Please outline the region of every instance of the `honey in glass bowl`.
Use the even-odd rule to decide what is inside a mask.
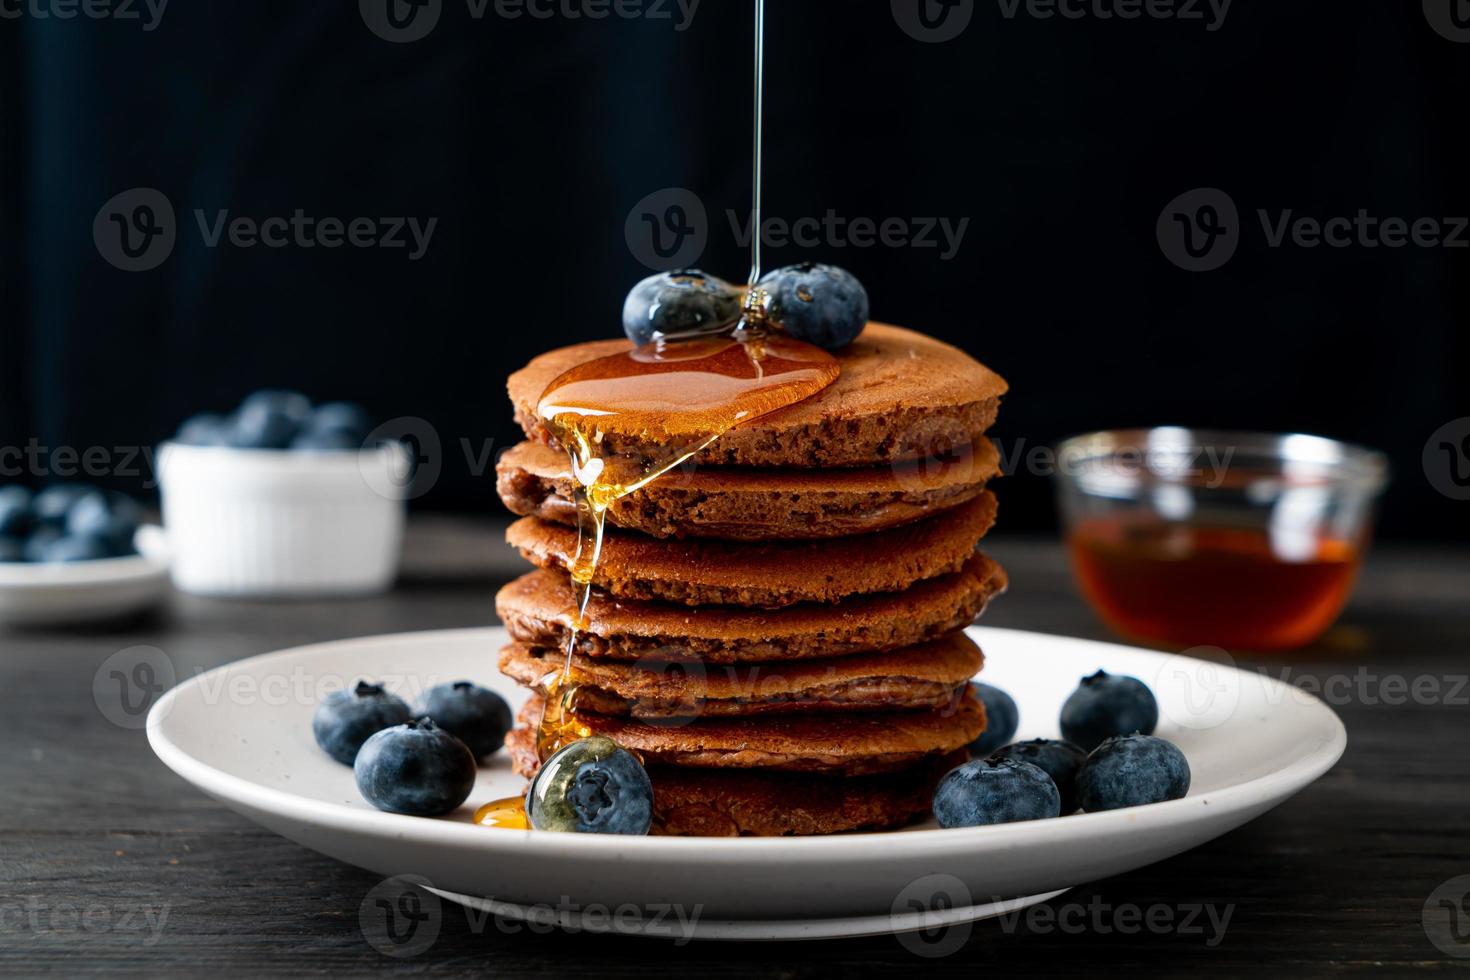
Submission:
[[[1309,645],[1334,623],[1348,599],[1369,537],[1373,502],[1385,483],[1386,467],[1380,454],[1312,436],[1213,432],[1168,428],[1098,433],[1070,440],[1059,449],[1059,496],[1068,550],[1082,593],[1106,624],[1126,637],[1177,647],[1208,645],[1247,650],[1283,650]]]

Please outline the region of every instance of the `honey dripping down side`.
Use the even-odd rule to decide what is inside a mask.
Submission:
[[[587,627],[586,616],[602,550],[607,512],[614,504],[700,453],[731,429],[812,397],[833,383],[841,372],[835,357],[820,348],[765,329],[743,325],[735,334],[660,341],[586,362],[552,380],[538,403],[538,417],[568,454],[578,517],[578,544],[569,568],[575,598],[564,668],[543,681],[546,705],[537,733],[537,752],[542,761],[561,747],[590,733],[575,717],[574,702],[578,685],[572,660],[578,633]],[[641,445],[658,447],[637,455],[603,451],[604,434],[636,435]]]

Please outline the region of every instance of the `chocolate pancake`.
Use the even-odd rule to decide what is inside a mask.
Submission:
[[[878,468],[813,470],[699,467],[677,469],[614,504],[607,513],[611,524],[660,538],[693,536],[735,540],[770,540],[830,538],[875,531],[904,524],[974,499],[999,471],[999,455],[988,439],[980,438],[971,451],[941,460],[909,461]],[[572,497],[574,484],[564,452],[539,443],[524,442],[512,448],[497,462],[497,490],[506,507],[517,515],[538,517],[575,527],[577,516]]]
[[[973,553],[975,544],[993,525],[997,502],[988,490],[974,500],[919,522],[869,534],[824,541],[786,542],[726,542],[703,539],[680,541],[658,540],[627,532],[608,531],[592,584],[618,598],[680,602],[692,605],[735,605],[774,608],[801,602],[836,602],[853,595],[902,591],[917,582],[960,570]],[[567,570],[577,548],[577,530],[528,516],[510,525],[506,538],[531,563],[543,568]]]
[[[969,759],[968,751],[961,750],[894,773],[855,777],[765,771],[651,766],[647,769],[654,789],[654,834],[693,836],[763,836],[814,835],[900,827],[929,814],[934,787],[946,772]],[[529,776],[537,767],[530,749],[533,736],[529,728],[517,728],[506,739],[519,772]]]
[[[783,663],[724,665],[648,660],[630,664],[573,656],[577,708],[599,714],[641,718],[732,717],[798,712],[942,709],[954,700],[962,686],[979,671],[983,660],[979,647],[962,633],[893,652]],[[500,671],[525,686],[535,688],[545,675],[564,669],[564,652],[512,644],[502,649]]]
[[[949,633],[974,621],[990,599],[1004,591],[1008,582],[1002,568],[978,551],[957,572],[920,582],[904,592],[856,596],[835,604],[806,602],[771,611],[724,607],[696,608],[668,603],[617,600],[595,591],[588,606],[588,623],[575,635],[577,655],[615,660],[696,660],[708,664],[750,663],[818,658],[905,647]],[[559,571],[534,571],[503,586],[496,598],[496,611],[514,639],[530,646],[564,650],[570,634],[575,597],[566,574]]]
[[[879,466],[900,459],[922,458],[976,441],[993,424],[1006,381],[957,348],[915,332],[872,322],[852,345],[837,353],[842,375],[833,385],[811,398],[731,430],[697,458],[702,462],[743,466],[798,467]],[[628,340],[606,340],[565,347],[539,356],[509,378],[508,387],[517,420],[531,440],[551,442],[535,411],[541,395],[557,376],[580,363],[630,348]],[[661,447],[646,445],[643,431],[617,431],[611,419],[601,445],[611,453],[651,456]]]
[[[905,769],[937,755],[944,755],[968,745],[985,730],[984,708],[971,690],[966,688],[953,703],[940,710],[779,715],[750,718],[703,718],[659,723],[576,711],[576,718],[594,735],[606,736],[641,755],[646,764],[725,769],[748,769],[862,775]],[[533,728],[538,724],[545,702],[539,693],[526,702],[519,716],[522,725]],[[517,771],[525,774],[524,760],[517,758]]]

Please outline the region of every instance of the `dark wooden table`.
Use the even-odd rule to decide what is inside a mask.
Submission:
[[[1297,973],[1406,971],[1470,965],[1470,878],[1440,888],[1470,866],[1470,554],[1381,548],[1373,554],[1348,615],[1320,647],[1289,657],[1241,660],[1325,689],[1350,731],[1346,756],[1325,778],[1271,814],[1206,846],[1141,871],[1081,887],[1052,902],[1062,925],[1036,920],[976,923],[956,952],[924,959],[895,937],[797,945],[691,944],[506,930],[444,905],[437,941],[413,959],[389,959],[370,946],[359,928],[358,907],[380,877],[327,859],[265,831],[191,789],[154,758],[141,731],[122,728],[104,718],[93,697],[93,676],[109,654],[140,643],[162,648],[184,674],[278,648],[343,636],[493,623],[492,591],[517,568],[492,525],[439,521],[412,528],[403,583],[390,596],[362,601],[267,604],[174,597],[166,613],[126,628],[0,635],[0,976],[123,974],[200,977],[234,974],[793,976],[885,970],[975,975],[1154,972],[1237,975],[1261,966]],[[986,615],[990,624],[1101,638],[1104,633],[1075,595],[1059,548],[1050,542],[998,538],[990,550],[1010,568],[1013,590]],[[1422,910],[1434,892],[1434,937],[1432,943]]]

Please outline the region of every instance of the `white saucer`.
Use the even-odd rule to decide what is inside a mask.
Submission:
[[[134,543],[140,554],[126,557],[62,563],[0,563],[0,624],[22,626],[54,626],[108,619],[141,611],[158,603],[168,591],[168,553],[162,528],[150,525],[139,528]]]
[[[1154,688],[1162,709],[1158,733],[1181,746],[1194,772],[1189,797],[1132,809],[989,827],[942,830],[932,824],[895,832],[810,838],[681,838],[580,835],[487,829],[470,822],[476,806],[524,790],[502,753],[483,769],[470,801],[446,819],[415,818],[375,811],[357,793],[351,771],[319,752],[310,733],[310,718],[322,693],[364,677],[379,680],[411,702],[428,686],[465,678],[499,690],[517,706],[525,695],[495,669],[505,632],[498,629],[403,634],[319,644],[241,661],[184,681],[158,701],[148,719],[149,740],[158,756],[182,777],[251,819],[308,847],[384,875],[414,874],[436,890],[516,905],[653,908],[673,903],[700,910],[701,920],[763,923],[862,918],[870,922],[916,910],[968,908],[1011,897],[1041,895],[1157,862],[1232,830],[1290,797],[1330,768],[1346,746],[1345,730],[1331,710],[1308,694],[1261,674],[1129,647],[1008,630],[972,628],[988,659],[983,677],[1013,694],[1021,710],[1020,739],[1057,734],[1057,710],[1082,676],[1100,668],[1141,677]]]

